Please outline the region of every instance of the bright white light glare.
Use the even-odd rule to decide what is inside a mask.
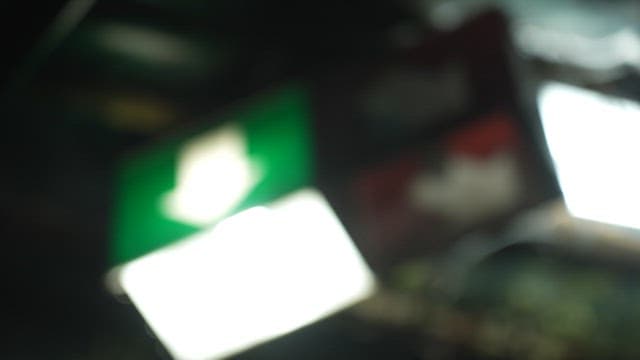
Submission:
[[[259,179],[259,172],[247,154],[245,137],[242,131],[234,125],[230,125],[202,135],[192,140],[181,149],[178,160],[176,188],[164,198],[163,209],[168,216],[180,221],[198,226],[207,225],[219,219],[243,200]]]
[[[538,103],[547,142],[559,179],[568,209],[575,216],[591,220],[640,229],[640,105],[631,101],[605,96],[593,92],[562,84],[552,83],[542,88],[538,96]]]
[[[374,289],[373,276],[328,204],[318,192],[304,189],[266,208],[262,207],[249,209],[221,222],[215,227],[174,245],[147,255],[123,266],[119,274],[120,284],[156,334],[172,355],[179,359],[204,359],[224,357],[299,328],[367,297]]]

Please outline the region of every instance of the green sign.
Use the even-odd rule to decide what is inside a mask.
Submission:
[[[309,184],[312,178],[312,144],[310,124],[311,118],[307,93],[299,87],[291,86],[261,96],[234,111],[229,112],[220,126],[204,129],[170,139],[124,159],[117,177],[114,215],[112,261],[116,264],[126,262],[197,232],[240,210],[265,203],[279,196]]]

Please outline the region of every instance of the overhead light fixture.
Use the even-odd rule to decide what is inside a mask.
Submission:
[[[370,295],[374,288],[374,277],[329,205],[318,191],[305,188],[265,207],[251,208],[224,220],[214,227],[125,264],[112,273],[113,282],[128,295],[159,339],[176,359],[205,359],[225,357],[295,330],[344,308]]]
[[[576,217],[628,227],[640,229],[640,147],[640,105],[632,101],[604,95],[576,87],[558,83],[549,83],[542,87],[538,95],[538,104],[546,139],[551,156],[553,160],[568,210]]]
[[[131,57],[149,64],[173,66],[196,66],[200,65],[204,56],[203,49],[188,38],[148,27],[118,23],[105,23],[97,29],[98,42],[106,49],[111,52]]]

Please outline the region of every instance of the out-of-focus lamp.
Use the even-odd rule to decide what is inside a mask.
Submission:
[[[632,101],[604,95],[576,87],[558,83],[549,83],[542,87],[538,96],[538,105],[546,139],[568,210],[576,217],[632,228],[640,229],[640,147],[640,106]]]
[[[179,359],[207,359],[227,356],[295,330],[363,299],[373,291],[374,277],[323,195],[311,187],[312,155],[308,105],[305,92],[293,87],[271,94],[237,112],[222,126],[193,133],[156,146],[127,159],[120,173],[115,213],[113,251],[115,267],[108,278],[114,291],[126,293],[171,355]]]

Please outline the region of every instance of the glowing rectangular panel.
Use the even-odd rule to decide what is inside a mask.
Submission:
[[[374,289],[374,278],[344,229],[324,198],[315,190],[301,190],[267,207],[254,207],[225,220],[214,227],[182,241],[149,254],[124,265],[118,272],[117,280],[169,352],[178,359],[207,359],[227,356],[296,329],[326,316],[368,296]]]
[[[538,103],[547,142],[558,176],[568,209],[574,216],[597,221],[634,228],[640,228],[640,160],[640,106],[632,101],[606,96],[591,91],[556,83],[550,83],[542,88],[538,96]]]

